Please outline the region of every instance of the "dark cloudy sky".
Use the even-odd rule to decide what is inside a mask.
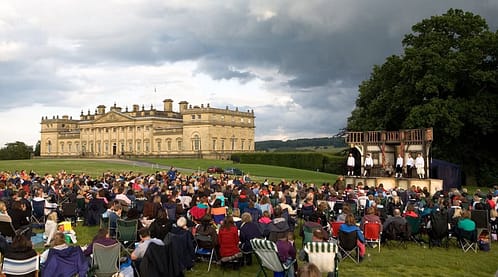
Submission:
[[[498,0],[360,0],[340,1],[330,0],[262,1],[108,0],[46,0],[2,0],[0,4],[0,122],[3,128],[0,145],[18,140],[34,146],[39,137],[41,116],[68,115],[78,119],[81,111],[94,111],[97,105],[130,107],[136,104],[161,108],[163,99],[172,98],[176,110],[178,102],[185,100],[194,105],[209,104],[214,107],[237,107],[241,110],[254,109],[256,117],[256,140],[332,136],[345,126],[358,94],[358,84],[369,77],[373,64],[382,64],[387,56],[401,53],[401,40],[414,24],[433,15],[442,14],[450,8],[459,8],[484,16],[493,32],[498,28]]]

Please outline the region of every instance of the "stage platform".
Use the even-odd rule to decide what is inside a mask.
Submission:
[[[408,188],[412,186],[417,186],[421,188],[427,187],[431,194],[433,194],[437,191],[443,189],[443,180],[439,179],[435,179],[429,178],[427,179],[409,178],[379,177],[370,177],[360,176],[356,177],[348,176],[344,176],[346,185],[351,184],[356,187],[360,182],[364,185],[377,187],[379,184],[383,184],[384,189],[389,190],[398,187],[406,190]]]

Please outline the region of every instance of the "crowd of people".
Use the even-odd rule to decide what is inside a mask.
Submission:
[[[184,234],[200,249],[215,249],[215,260],[221,264],[235,260],[247,265],[253,264],[250,240],[254,238],[266,238],[276,243],[280,260],[284,264],[292,265],[291,275],[295,272],[300,272],[300,276],[313,276],[317,269],[313,264],[299,264],[294,262],[300,254],[301,245],[295,245],[295,235],[301,235],[305,241],[305,228],[312,230],[311,241],[330,241],[335,239],[331,222],[343,222],[339,231],[347,233],[353,232],[357,233],[359,261],[363,259],[367,245],[363,236],[364,222],[378,222],[383,225],[384,233],[388,234],[389,226],[396,222],[403,224],[407,217],[418,217],[424,227],[430,228],[430,216],[435,213],[445,212],[453,228],[473,229],[470,213],[474,210],[488,210],[492,226],[496,226],[496,204],[498,190],[470,194],[464,190],[438,191],[432,194],[427,189],[413,186],[407,189],[396,188],[387,191],[381,184],[377,187],[369,187],[359,183],[355,186],[346,183],[341,175],[333,184],[327,183],[317,185],[296,181],[282,180],[278,183],[245,181],[249,178],[199,172],[186,175],[172,167],[167,171],[158,171],[154,174],[141,174],[133,172],[114,173],[105,171],[99,179],[83,174],[73,174],[62,171],[54,175],[23,171],[11,173],[1,172],[0,180],[0,221],[9,220],[16,230],[23,230],[8,246],[0,244],[0,248],[5,256],[21,257],[35,255],[28,239],[31,235],[32,200],[43,199],[46,208],[45,237],[48,249],[42,255],[42,263],[50,262],[50,249],[65,251],[67,255],[82,255],[89,262],[93,243],[108,245],[116,242],[117,219],[137,219],[139,223],[137,229],[138,244],[130,255],[137,268],[151,244],[162,246],[169,240],[169,234]],[[99,225],[103,217],[108,219],[108,226],[99,230],[91,244],[78,251],[67,244],[67,240],[57,229],[57,222],[64,218],[64,203],[75,203],[77,208],[73,219],[89,226]],[[194,246],[188,254],[181,250],[183,270],[191,268],[195,263]],[[88,262],[76,270],[83,271],[89,268]]]

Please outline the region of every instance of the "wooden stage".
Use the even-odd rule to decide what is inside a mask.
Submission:
[[[430,193],[433,194],[437,191],[443,189],[443,180],[439,179],[435,179],[427,178],[429,179],[407,178],[381,177],[370,177],[360,176],[356,177],[348,176],[344,176],[345,181],[346,185],[351,184],[356,187],[360,182],[364,185],[377,187],[379,184],[383,184],[384,189],[389,190],[397,187],[400,188],[407,189],[412,186],[417,186],[421,188],[427,187]]]

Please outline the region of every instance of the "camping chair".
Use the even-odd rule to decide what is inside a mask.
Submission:
[[[68,218],[71,222],[76,223],[77,219],[77,203],[75,202],[67,202],[62,204],[62,216],[64,220],[68,220]]]
[[[473,210],[471,213],[471,219],[475,222],[477,231],[477,234],[478,238],[482,238],[490,242],[491,240],[491,227],[489,217],[489,211],[487,210]],[[488,245],[491,246],[491,244]]]
[[[35,276],[38,276],[39,268],[39,264],[40,255],[33,256],[35,257],[22,260],[16,260],[3,257],[2,273],[8,276],[18,276],[25,275],[30,273],[35,272]]]
[[[363,228],[363,232],[366,244],[367,243],[373,243],[374,247],[377,246],[380,254],[381,242],[382,228],[382,224],[379,222],[371,222],[365,221]]]
[[[339,254],[338,256],[339,249],[336,243],[326,242],[309,242],[304,245],[304,250],[307,254],[308,258],[308,262],[315,264],[321,272],[328,272],[328,276],[338,276],[338,272]]]
[[[457,227],[456,231],[460,247],[465,253],[471,250],[475,252],[477,252],[478,248],[478,240],[477,231],[476,229],[472,231],[465,231],[458,228]]]
[[[129,253],[128,249],[137,241],[137,229],[138,221],[137,219],[131,220],[126,220],[118,219],[117,221],[116,234],[116,238],[127,252]]]
[[[312,241],[313,233],[316,229],[321,229],[321,226],[311,227],[304,225],[303,228],[303,234],[304,234],[302,243],[303,245],[303,246],[307,243]]]
[[[0,234],[7,238],[8,237],[12,239],[16,235],[16,231],[13,226],[11,221],[0,221]]]
[[[31,222],[34,227],[43,228],[43,227],[45,223],[45,200],[37,201],[32,200],[32,209]]]
[[[330,222],[331,230],[331,234],[332,238],[333,238],[337,239],[339,235],[339,230],[341,225],[345,223],[344,222],[338,221],[333,221],[335,222]]]
[[[213,219],[216,224],[221,224],[221,220],[222,222],[225,218],[227,211],[226,207],[221,207],[217,208],[211,208],[211,213],[213,217]]]
[[[213,241],[211,237],[211,236],[208,235],[196,234],[194,238],[195,238],[196,244],[195,250],[195,254],[201,256],[205,256],[203,257],[209,256],[209,261],[207,273],[208,271],[209,273],[211,265],[214,256],[216,260],[216,256],[215,245],[213,245]],[[205,247],[203,248],[199,247],[200,243],[200,241],[204,245],[208,243],[209,247]]]
[[[385,234],[386,241],[386,245],[389,247],[391,246],[391,242],[398,242],[397,247],[401,246],[406,249],[407,248],[406,241],[409,240],[410,236],[410,232],[409,225],[406,221],[406,223],[392,222],[387,227]]]
[[[348,257],[352,259],[355,263],[359,263],[360,259],[359,249],[358,248],[357,244],[358,236],[356,231],[349,232],[345,232],[340,230],[339,233],[339,247],[342,257],[343,260],[347,258]]]
[[[258,272],[257,277],[263,272],[264,276],[267,277],[265,270],[266,268],[274,272],[284,272],[284,276],[288,275],[290,269],[294,267],[294,262],[288,265],[283,264],[280,260],[278,255],[278,251],[275,243],[271,241],[262,239],[257,239],[255,238],[250,241],[252,247],[255,253],[257,258],[260,265],[260,269]]]
[[[443,246],[443,241],[447,242],[446,243],[446,248],[450,247],[449,246],[449,239],[448,214],[441,212],[436,212],[430,215],[430,225],[428,229],[429,243],[430,248],[435,245]]]
[[[406,216],[405,218],[407,222],[409,225],[410,230],[410,234],[409,239],[419,244],[423,244],[423,241],[421,237],[420,230],[421,222],[421,218],[419,217],[414,217]]]
[[[91,270],[95,276],[111,276],[119,271],[120,248],[120,244],[116,243],[112,245],[107,246],[97,243],[93,243],[93,254]]]

